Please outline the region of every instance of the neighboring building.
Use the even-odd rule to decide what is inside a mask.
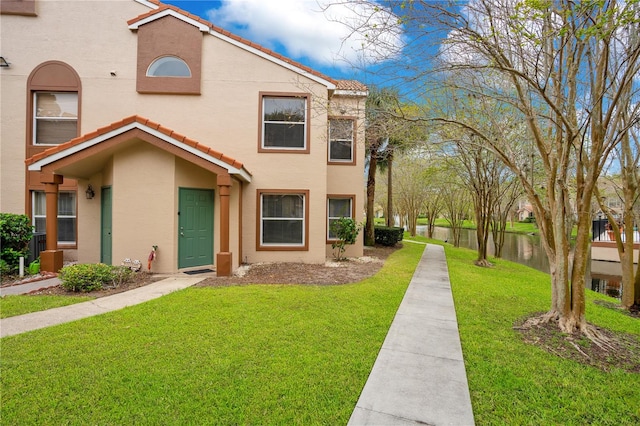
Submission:
[[[533,208],[530,202],[525,200],[518,200],[518,207],[516,211],[517,216],[517,220],[521,222],[529,219],[533,219],[534,215]]]
[[[42,270],[58,270],[65,259],[118,265],[126,258],[145,261],[153,246],[158,246],[153,272],[174,272],[191,268],[214,267],[219,275],[228,275],[242,263],[269,262],[322,263],[331,253],[330,221],[346,215],[361,221],[364,181],[364,111],[367,88],[358,82],[335,80],[174,7],[147,0],[87,1],[1,0],[1,55],[10,65],[0,69],[1,108],[0,212],[29,214],[38,232],[47,232],[47,250],[41,254]],[[362,256],[362,236],[346,251],[348,256]]]

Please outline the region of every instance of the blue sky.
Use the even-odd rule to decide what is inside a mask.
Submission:
[[[341,79],[356,79],[366,84],[372,83],[374,79],[371,66],[357,65],[366,61],[362,58],[376,54],[372,49],[363,48],[363,38],[352,34],[348,26],[340,22],[354,22],[363,11],[355,10],[356,5],[340,4],[329,7],[326,11],[322,11],[320,4],[322,0],[166,0],[163,3],[174,5],[193,14],[197,15],[237,35],[259,44],[334,78]],[[401,45],[402,41],[399,39],[391,41],[396,45]]]

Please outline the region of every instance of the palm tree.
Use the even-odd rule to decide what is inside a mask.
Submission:
[[[396,127],[396,119],[399,115],[399,103],[397,91],[389,88],[378,88],[374,86],[370,88],[366,106],[367,116],[365,142],[367,149],[368,171],[367,188],[366,223],[364,239],[366,245],[371,246],[375,245],[374,224],[374,213],[373,215],[377,166],[379,162],[390,168],[387,148]],[[393,196],[389,195],[387,219],[387,225],[392,215],[392,208],[390,204]],[[391,181],[389,177],[389,194],[391,193]]]

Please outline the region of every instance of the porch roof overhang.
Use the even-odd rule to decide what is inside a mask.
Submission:
[[[29,171],[60,174],[75,178],[87,178],[101,169],[114,154],[139,141],[146,142],[217,174],[226,173],[244,182],[251,182],[252,176],[242,163],[194,140],[141,116],[134,115],[59,145],[50,148],[25,160]]]

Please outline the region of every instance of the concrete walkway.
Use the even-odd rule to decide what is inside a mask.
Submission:
[[[0,287],[0,296],[13,295],[25,294],[34,291],[56,286],[60,284],[59,278],[55,277],[25,283],[4,287]]]
[[[123,308],[157,298],[172,292],[192,286],[206,278],[205,276],[173,276],[160,281],[128,291],[76,304],[18,316],[0,319],[0,338],[63,323],[69,322]],[[27,284],[4,288],[18,290],[26,290],[23,286]],[[38,286],[32,290],[43,288],[42,280]]]
[[[474,420],[462,352],[445,254],[442,246],[428,244],[417,267],[348,424],[353,425],[474,425]]]

